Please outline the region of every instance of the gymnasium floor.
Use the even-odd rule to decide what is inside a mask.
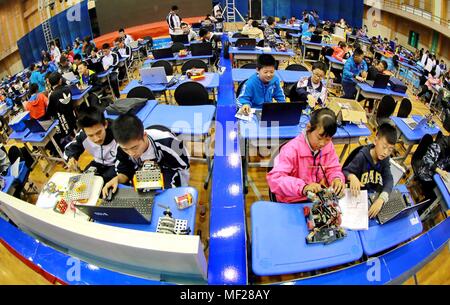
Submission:
[[[42,276],[36,273],[25,265],[7,250],[4,246],[0,244],[0,284],[50,284]],[[205,246],[205,254],[208,259],[209,218],[208,215],[210,193],[211,189],[211,182],[208,190],[203,190],[203,182],[207,174],[207,169],[206,165],[192,162],[191,167],[190,185],[196,188],[199,192],[199,204],[206,204],[207,210],[206,219],[201,219],[197,214],[195,233],[200,235]],[[417,273],[418,284],[450,284],[450,273],[446,271],[450,269],[450,251],[447,246],[435,259],[426,265]],[[285,276],[259,277],[254,276],[251,271],[251,263],[249,260],[249,281],[262,284],[273,283],[290,280],[306,276],[313,275],[310,273],[289,275]],[[268,186],[265,178],[266,174],[266,169],[262,168],[250,168],[249,173],[255,184],[263,196],[264,200],[268,200]],[[40,190],[48,179],[42,171],[41,166],[37,165],[31,174],[30,179]],[[250,208],[252,203],[258,200],[250,187],[249,187],[249,192],[246,196],[247,236],[251,236],[250,219]],[[422,103],[416,100],[412,92],[407,91],[413,104],[412,114],[418,114],[423,115],[430,112],[428,108]],[[85,152],[80,159],[80,167],[83,168],[91,161],[91,157]],[[60,163],[49,172],[50,178],[53,173],[60,171],[66,171]],[[397,144],[396,148],[401,155],[405,150],[401,144]],[[34,204],[37,200],[37,196],[31,196],[27,201]],[[337,145],[336,149],[339,156],[343,146],[342,145]],[[404,284],[414,284],[413,278],[407,280]],[[133,78],[139,78],[138,71],[134,71]],[[10,141],[5,147],[14,144],[21,144]],[[287,63],[280,63],[280,69],[285,67]],[[410,156],[405,162],[406,166],[410,164]],[[351,145],[349,151],[357,147],[357,145]],[[361,139],[360,143],[365,145],[365,139]],[[336,268],[333,269],[323,270],[321,272],[336,270]],[[435,118],[442,130],[442,124]],[[373,141],[373,135],[366,140]],[[431,224],[424,224],[425,230]],[[441,219],[437,218],[434,222],[438,223]],[[126,85],[127,84],[122,84],[122,88]],[[298,57],[294,58],[298,61]]]

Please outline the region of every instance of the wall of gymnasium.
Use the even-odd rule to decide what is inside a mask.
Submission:
[[[293,16],[300,17],[302,12],[305,10],[317,10],[321,18],[321,19],[332,20],[337,20],[344,17],[349,23],[355,26],[361,26],[362,22],[361,23],[363,12],[363,0],[329,1],[331,0],[304,0],[300,1],[296,0],[262,0],[263,14],[265,16],[288,17]],[[248,14],[249,5],[248,4],[249,0],[236,0],[236,7],[244,17]],[[225,0],[221,0],[222,7],[225,7]]]
[[[419,41],[418,48],[431,49],[434,30],[413,21],[385,11],[380,12],[380,22],[370,22],[367,13],[369,8],[365,5],[363,23],[368,26],[369,36],[375,36],[379,35],[393,39],[397,36],[399,43],[412,50],[414,49],[408,45],[409,32],[412,31],[419,33]],[[446,36],[440,33],[439,34],[439,41],[436,53],[439,59],[444,58],[450,64],[450,39]]]
[[[2,1],[0,5],[0,79],[8,74],[16,74],[24,69],[18,48],[17,41],[41,24],[44,20],[41,19],[38,9],[38,0],[11,0],[7,1]],[[83,0],[72,0],[60,2],[56,0],[54,8],[51,12],[52,17],[53,16],[82,1]]]

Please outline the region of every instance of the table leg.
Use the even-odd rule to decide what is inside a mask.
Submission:
[[[331,70],[331,61],[330,63],[327,75],[326,84],[326,89],[330,88],[329,87],[329,82]]]
[[[64,158],[64,155],[56,141],[52,135],[50,138],[50,139],[52,142],[54,146],[58,153],[65,165],[67,165],[67,163]]]
[[[345,144],[343,149],[339,157],[339,161],[343,161],[342,160],[346,153],[349,147],[349,144]]]
[[[250,140],[246,139],[244,141],[244,158],[243,171],[244,189],[244,193],[247,194],[248,192],[248,171],[249,153],[249,141]]]

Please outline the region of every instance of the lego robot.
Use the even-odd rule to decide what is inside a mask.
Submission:
[[[149,191],[164,189],[164,183],[163,176],[159,167],[158,164],[153,161],[145,161],[143,166],[141,170],[137,171],[133,179],[135,190],[139,192],[151,192]]]
[[[326,189],[316,194],[308,191],[308,197],[313,203],[312,208],[305,206],[304,209],[304,214],[306,219],[308,231],[310,232],[306,238],[306,243],[318,243],[329,244],[345,237],[346,233],[344,229],[340,227],[341,221],[341,211],[338,202],[338,198],[331,189]]]

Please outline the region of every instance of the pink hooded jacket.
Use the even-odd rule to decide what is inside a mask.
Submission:
[[[324,178],[323,172],[318,165],[321,164],[326,175],[327,180],[331,184],[334,179],[339,178],[345,184],[345,178],[332,142],[323,147],[320,153],[316,156],[315,160],[303,133],[283,146],[279,154],[274,161],[274,167],[267,175],[267,180],[271,191],[276,195],[277,201],[285,203],[290,203],[302,201],[306,201],[307,197],[302,194],[303,189],[307,184],[323,182]]]

